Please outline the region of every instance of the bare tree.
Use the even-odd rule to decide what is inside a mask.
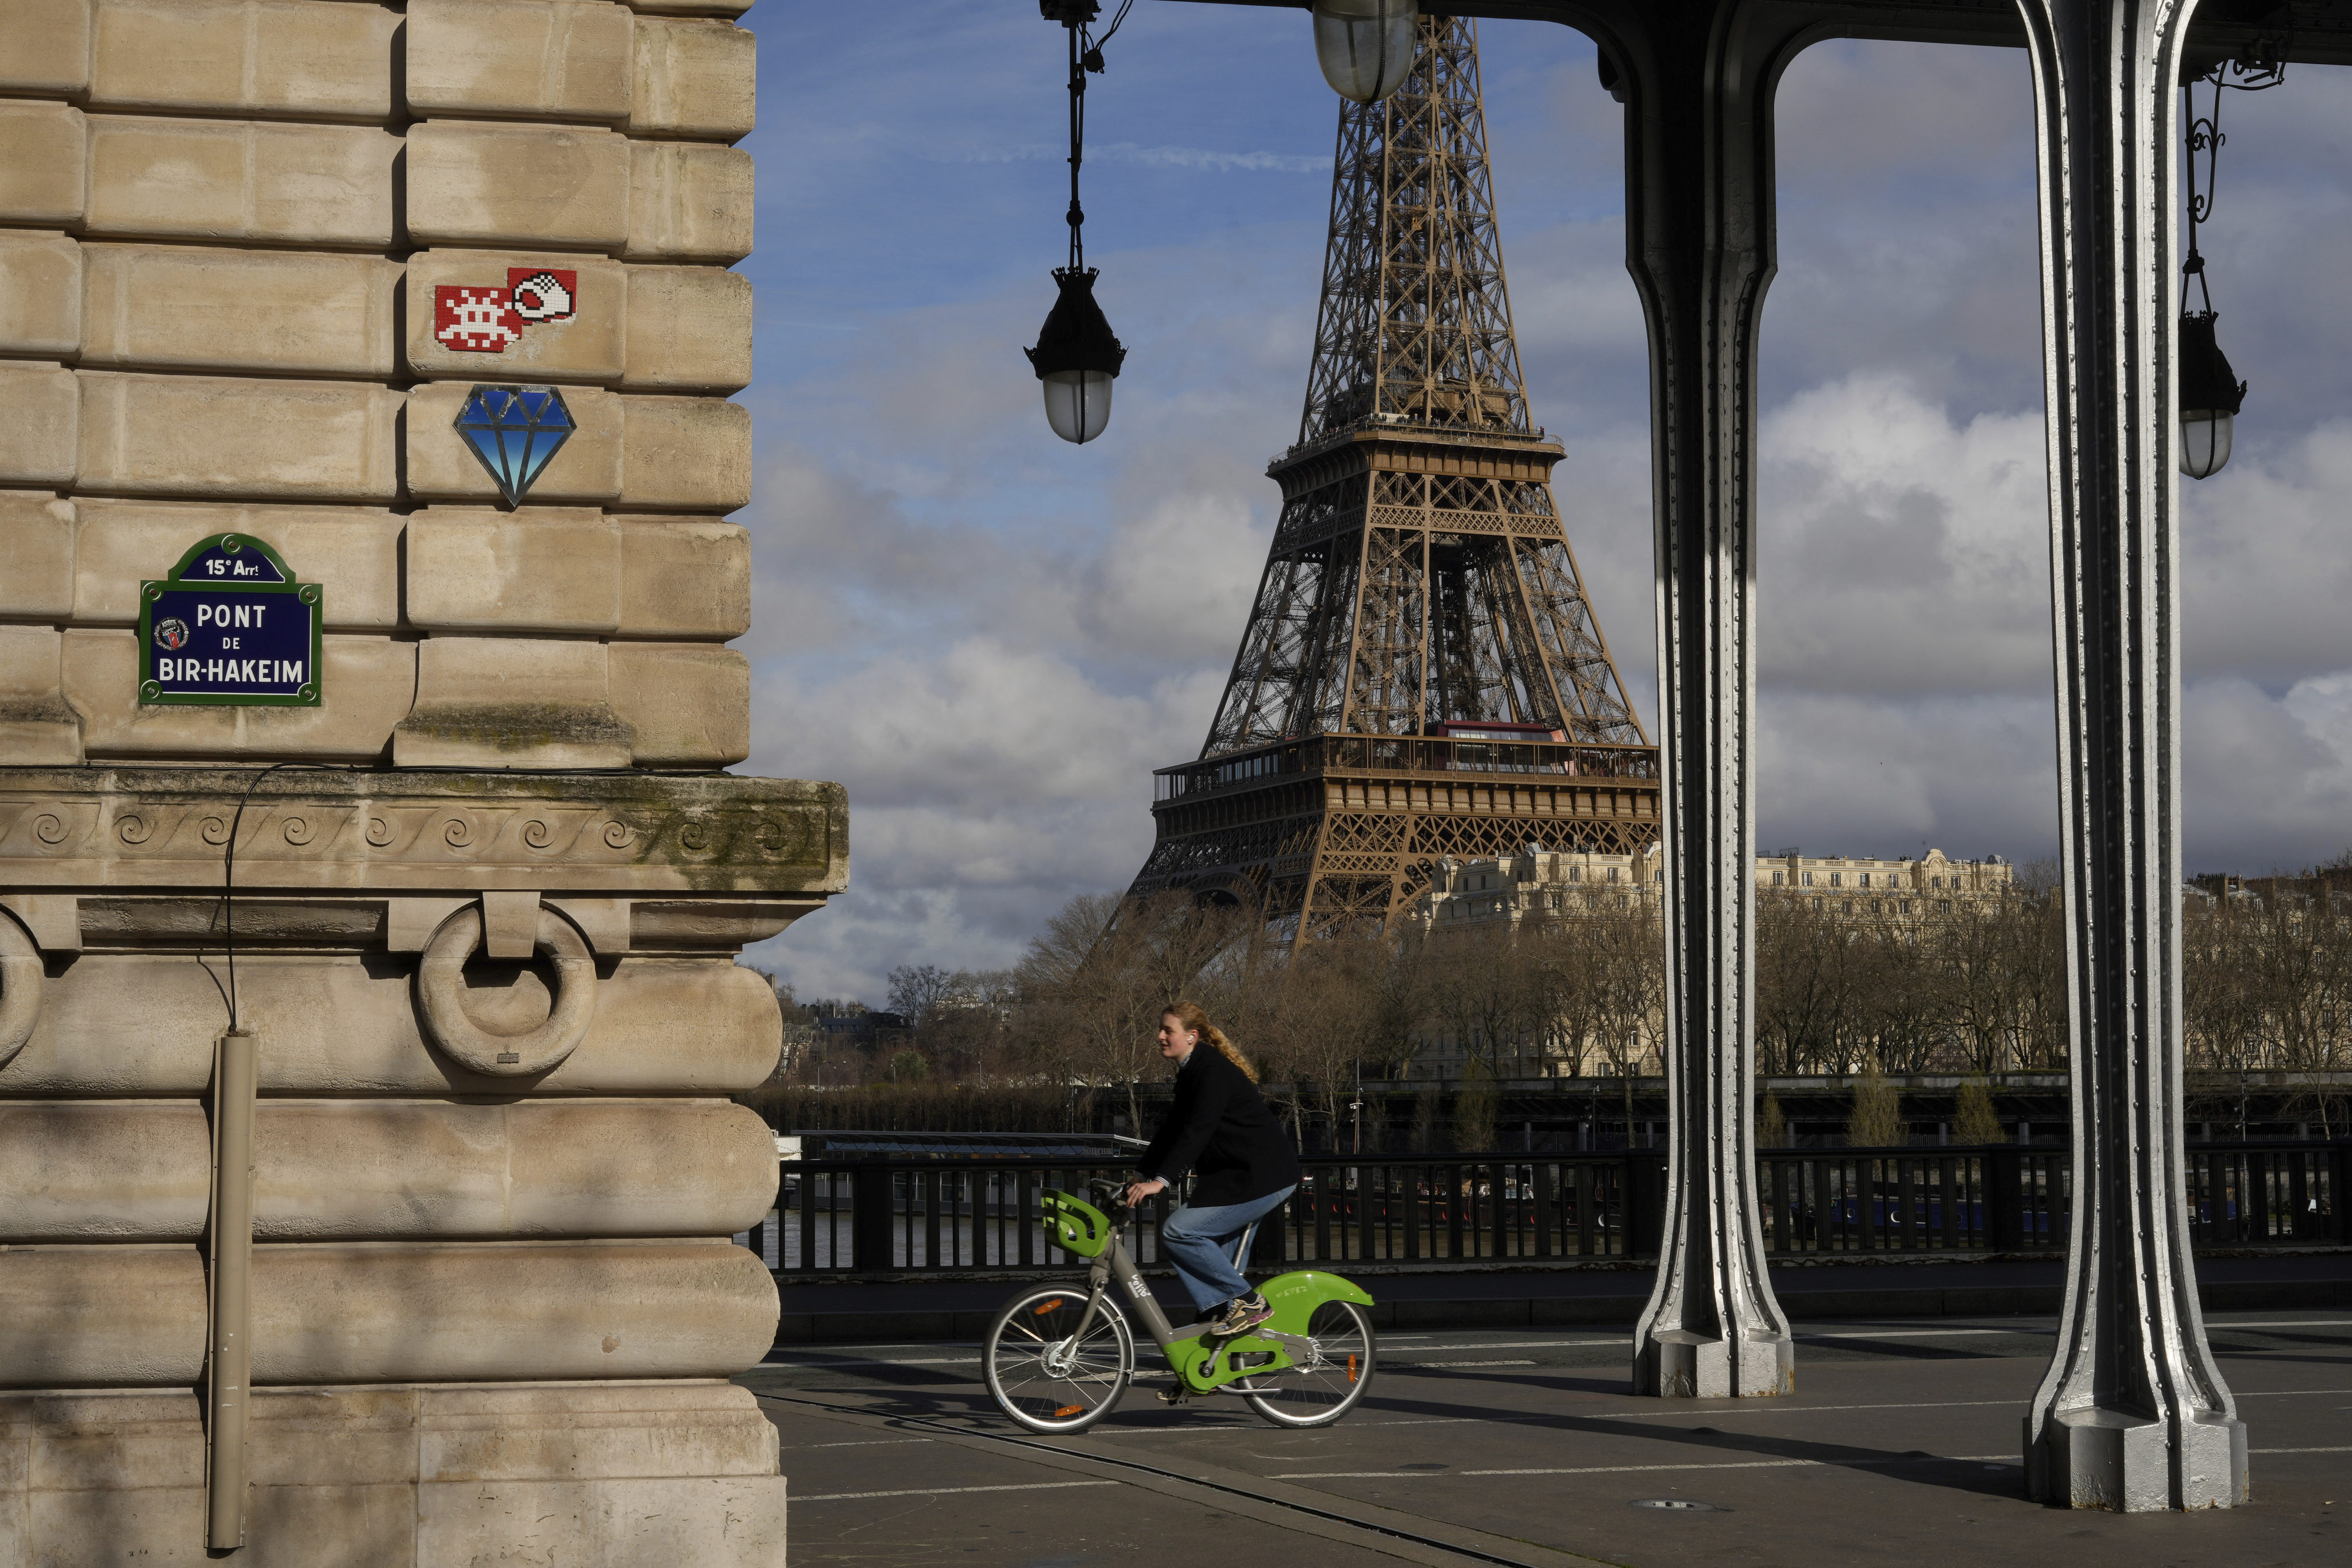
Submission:
[[[1201,907],[1181,893],[1166,892],[1141,900],[1123,900],[1114,895],[1082,895],[1071,900],[1034,941],[1018,971],[1024,994],[1032,999],[1031,1026],[1057,1037],[1065,1070],[1087,1081],[1120,1087],[1125,1092],[1130,1128],[1141,1128],[1138,1085],[1160,1062],[1155,1034],[1161,1008],[1183,994],[1224,950],[1244,938],[1255,921],[1245,910]]]

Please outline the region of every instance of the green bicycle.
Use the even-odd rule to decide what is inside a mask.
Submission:
[[[1170,1404],[1231,1390],[1269,1422],[1283,1427],[1316,1427],[1337,1421],[1359,1402],[1369,1387],[1376,1358],[1370,1295],[1342,1277],[1311,1270],[1284,1274],[1260,1287],[1274,1316],[1247,1334],[1224,1339],[1209,1332],[1210,1324],[1172,1327],[1131,1260],[1123,1242],[1124,1221],[1116,1224],[1096,1206],[1070,1194],[1050,1189],[1042,1194],[1043,1222],[1055,1246],[1091,1261],[1085,1288],[1044,1287],[1023,1293],[1001,1310],[987,1331],[982,1355],[985,1386],[1004,1413],[1031,1431],[1060,1435],[1084,1431],[1112,1412],[1136,1373],[1135,1335],[1109,1288],[1116,1280],[1175,1373],[1175,1388],[1160,1397]],[[1089,1185],[1108,1207],[1117,1203],[1121,1184],[1099,1179]],[[1246,1257],[1255,1225],[1236,1247],[1236,1266]]]

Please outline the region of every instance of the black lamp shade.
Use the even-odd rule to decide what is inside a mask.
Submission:
[[[1097,269],[1055,268],[1053,275],[1060,289],[1057,300],[1042,326],[1037,345],[1024,352],[1041,380],[1058,372],[1092,372],[1116,378],[1127,354],[1091,293]]]
[[[2188,477],[2200,479],[2219,471],[2230,460],[2235,415],[2241,410],[2248,384],[2239,382],[2216,340],[2214,312],[2189,312],[2181,317],[2178,350],[2180,437],[2179,470]]]
[[[1091,292],[1096,269],[1057,268],[1054,273],[1060,293],[1042,328],[1037,346],[1024,351],[1041,382],[1050,426],[1065,439],[1080,445],[1100,435],[1109,417],[1112,384],[1127,355]]]

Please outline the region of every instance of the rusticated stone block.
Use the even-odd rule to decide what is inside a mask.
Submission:
[[[393,117],[393,59],[401,17],[385,5],[331,0],[99,0],[91,88],[92,105],[148,110],[188,109],[264,116],[290,115],[307,119],[384,121]]]
[[[505,1558],[606,1568],[690,1564],[697,1568],[772,1568],[783,1560],[786,1483],[777,1473],[777,1434],[746,1390],[698,1380],[545,1386],[258,1388],[252,1396],[246,1548],[256,1568],[432,1568]],[[85,1564],[91,1543],[103,1542],[109,1561],[177,1563],[202,1550],[205,1519],[204,1421],[194,1392],[126,1389],[0,1396],[0,1520],[24,1523],[0,1542],[22,1550],[6,1563]]]
[[[420,377],[489,382],[614,382],[623,374],[632,297],[625,266],[601,257],[543,252],[435,249],[411,255],[406,268],[406,361],[412,372]],[[453,331],[445,343],[435,310],[436,289],[455,287],[505,289],[511,268],[536,268],[570,275],[574,310],[571,320],[508,322],[519,335],[494,353],[457,346],[463,341]]]
[[[772,1345],[778,1310],[775,1283],[758,1257],[720,1241],[508,1247],[484,1243],[364,1247],[331,1245],[257,1246],[254,1272],[253,1374],[256,1384],[650,1378],[721,1376],[759,1363]]]
[[[163,577],[191,545],[209,535],[235,531],[257,537],[276,549],[300,580],[320,584],[326,631],[391,631],[400,624],[399,545],[405,518],[380,508],[191,503],[95,499],[79,501],[79,521],[73,618],[83,626],[135,625],[141,581]]]
[[[0,616],[61,621],[71,616],[76,549],[76,505],[44,491],[0,491]]]
[[[79,352],[81,333],[83,273],[80,246],[63,233],[0,231],[0,353],[70,361]]]
[[[61,688],[61,637],[58,630],[44,626],[0,626],[0,757],[11,764],[76,764],[82,759],[79,716],[64,699]]]
[[[416,117],[526,117],[571,121],[618,122],[628,118],[631,103],[633,16],[625,7],[604,0],[411,0],[407,7],[406,101]]]
[[[85,117],[79,110],[60,103],[0,100],[0,219],[17,224],[76,225],[82,219],[85,195],[86,144]]]
[[[492,1552],[511,1552],[517,1561],[586,1561],[591,1552],[615,1563],[693,1563],[704,1568],[782,1563],[784,1555],[787,1486],[782,1477],[687,1476],[580,1481],[432,1484],[417,1487],[415,1530],[419,1562],[478,1563]]]
[[[498,486],[453,426],[474,384],[452,382],[416,386],[406,395],[405,450],[408,493],[415,497],[486,502],[499,500]],[[566,387],[563,396],[577,427],[534,483],[525,504],[609,500],[623,492],[624,417],[619,396],[594,387]]]
[[[725,1095],[756,1087],[774,1068],[782,1041],[775,995],[758,973],[722,961],[629,956],[598,984],[595,1013],[584,1041],[556,1068],[532,1084],[532,1094],[544,1097]],[[0,1096],[194,1098],[209,1084],[214,1044],[223,1026],[221,1000],[205,973],[178,952],[87,953],[53,981],[33,1037],[0,1073]],[[516,1080],[475,1075],[423,1042],[409,973],[362,963],[358,955],[300,958],[261,951],[240,956],[240,1005],[248,1025],[271,1042],[260,1071],[264,1096],[513,1096]],[[511,986],[475,991],[467,1005],[485,1026],[530,1029],[545,1017],[551,998],[537,967],[522,968]],[[431,860],[476,875],[440,837],[463,816],[435,822]],[[142,817],[142,831],[199,831],[209,809],[183,823],[151,808]],[[190,908],[188,937],[202,937],[210,910]],[[499,873],[503,880],[527,882],[530,874]]]
[[[435,507],[413,514],[408,524],[405,567],[407,616],[411,625],[431,630],[525,630],[611,635],[619,626],[622,583],[621,529],[599,512],[536,508],[510,515],[486,509]]]
[[[0,484],[69,486],[75,479],[78,452],[80,393],[75,374],[57,364],[0,363]]]
[[[374,257],[142,245],[93,244],[81,247],[85,271],[82,363],[390,378],[394,367],[394,327],[401,266]]]
[[[629,123],[631,135],[669,136],[733,142],[751,132],[755,123],[756,42],[752,34],[726,21],[646,18],[636,22],[634,97]]]
[[[625,0],[639,15],[669,16],[703,16],[735,18],[750,9],[754,0]]]
[[[193,1245],[33,1247],[0,1250],[0,1387],[79,1388],[189,1384],[200,1374],[206,1307],[202,1259]]]
[[[255,1236],[263,1241],[724,1237],[758,1224],[774,1202],[779,1168],[772,1134],[756,1111],[718,1100],[521,1100],[492,1104],[417,1100],[290,1100],[272,1097],[258,1103],[255,1133]],[[209,1146],[205,1105],[195,1098],[173,1101],[0,1100],[0,1243],[200,1240],[208,1210]]]
[[[613,708],[635,731],[634,760],[640,764],[679,766],[724,766],[743,760],[749,753],[749,665],[741,654],[714,645],[618,642],[609,646]]]
[[[129,630],[72,629],[64,634],[64,690],[83,719],[85,752],[91,758],[236,756],[247,761],[277,757],[366,762],[380,759],[395,724],[410,708],[415,646],[382,637],[327,635],[321,645],[321,702],[316,707],[176,707],[139,705],[136,633]]]
[[[610,707],[606,648],[603,643],[581,640],[436,636],[419,645],[415,706],[394,736],[394,765],[552,768],[628,766],[633,732]]]
[[[374,127],[247,122],[95,115],[89,118],[89,195],[85,234],[194,238],[215,243],[253,240],[318,247],[386,250],[394,243],[393,174],[402,139]]]
[[[413,126],[407,135],[407,227],[418,244],[468,247],[509,245],[560,249],[619,250],[630,233],[631,163],[628,141],[611,132],[593,129],[436,121]]]
[[[759,1258],[724,1240],[634,1244],[257,1245],[253,1263],[253,1380],[257,1384],[713,1377],[758,1363],[772,1343],[778,1307],[774,1282]],[[0,1251],[0,1386],[165,1386],[193,1382],[192,1356],[200,1362],[205,1317],[201,1264],[195,1247],[113,1245]],[[35,1308],[33,1290],[47,1291],[48,1310]]]
[[[381,386],[330,382],[82,372],[79,481],[89,488],[121,493],[269,498],[389,500],[397,493],[396,428],[404,395]]]
[[[751,615],[751,553],[748,531],[739,525],[714,520],[619,517],[623,584],[619,632],[628,637],[728,640],[749,629]]]
[[[750,384],[752,375],[753,310],[751,284],[746,277],[713,267],[628,267],[627,271],[629,333],[623,384],[628,388],[735,392]]]
[[[0,8],[0,92],[33,96],[66,96],[79,94],[89,82],[91,28],[91,0],[14,0]]]
[[[700,261],[731,265],[752,250],[754,184],[751,155],[732,148],[687,142],[632,142],[625,259],[649,261]]]
[[[624,397],[625,443],[621,499],[630,508],[729,512],[749,503],[751,480],[751,427],[749,409],[719,399],[646,395]]]

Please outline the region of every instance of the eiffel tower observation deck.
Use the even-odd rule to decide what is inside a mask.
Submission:
[[[1155,847],[1130,892],[1179,889],[1263,905],[1269,919],[1302,936],[1393,916],[1418,896],[1438,858],[1515,854],[1527,846],[1632,854],[1658,837],[1658,755],[1626,695],[1582,584],[1549,478],[1564,449],[1532,425],[1513,330],[1495,216],[1474,23],[1424,16],[1412,75],[1388,101],[1342,105],[1318,335],[1298,442],[1268,468],[1284,498],[1275,539],[1228,684],[1199,760],[1157,771]]]

